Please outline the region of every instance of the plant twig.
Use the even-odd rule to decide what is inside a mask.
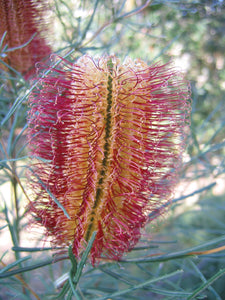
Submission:
[[[83,42],[82,47],[84,47],[86,46],[98,36],[105,28],[114,23],[122,19],[128,18],[139,13],[149,6],[149,4],[153,1],[151,0],[147,0],[145,4],[141,6],[136,9],[135,9],[116,18],[114,18],[106,22],[93,34],[91,38],[84,43]]]

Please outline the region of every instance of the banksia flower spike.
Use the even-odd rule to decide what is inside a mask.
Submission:
[[[2,60],[17,71],[22,73],[27,80],[36,72],[35,63],[44,59],[51,53],[51,49],[44,39],[44,34],[46,30],[44,15],[48,9],[45,1],[41,0],[0,0],[0,38],[4,37],[3,48],[7,45],[7,51]],[[0,68],[6,70],[6,66],[0,62]]]
[[[115,55],[94,60],[88,56],[83,56],[74,63],[63,60],[60,67],[41,79],[39,88],[31,95],[29,101],[28,126],[30,153],[37,161],[32,167],[32,188],[35,194],[35,200],[31,201],[29,207],[38,222],[45,226],[47,235],[51,237],[54,246],[66,246],[72,243],[74,256],[79,257],[93,233],[97,232],[91,252],[92,262],[102,256],[117,260],[121,258],[124,252],[131,250],[139,240],[142,226],[161,215],[169,201],[178,179],[178,173],[181,163],[181,157],[185,144],[186,131],[189,124],[190,105],[188,85],[182,78],[181,74],[169,64],[149,66],[140,60],[127,59],[122,63]],[[67,211],[69,218],[64,213],[60,205]]]

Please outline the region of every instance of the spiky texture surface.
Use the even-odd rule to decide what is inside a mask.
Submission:
[[[51,236],[54,245],[65,246],[72,243],[74,254],[78,257],[95,230],[97,234],[91,252],[92,263],[102,255],[112,259],[118,259],[127,251],[133,248],[140,238],[140,230],[147,222],[162,214],[164,205],[170,200],[174,187],[177,182],[182,153],[184,149],[186,133],[189,124],[190,104],[188,85],[182,78],[181,74],[168,64],[164,65],[157,64],[149,66],[140,60],[127,59],[122,63],[114,56],[106,57],[96,60],[84,55],[73,64],[64,60],[60,67],[41,80],[38,89],[30,96],[29,103],[28,125],[30,154],[38,159],[33,164],[32,188],[35,193],[35,200],[31,202],[29,207],[38,221],[46,227],[46,234]],[[55,201],[54,197],[62,204],[69,214],[69,220]]]
[[[1,22],[0,31],[0,39],[6,31],[6,35],[3,44],[3,49],[7,44],[7,49],[10,49],[24,45],[33,37],[29,44],[25,46],[7,53],[7,56],[2,60],[17,71],[22,73],[25,77],[27,79],[32,76],[35,71],[35,63],[44,59],[51,53],[51,47],[45,42],[44,36],[46,33],[46,16],[43,15],[48,9],[47,2],[42,0],[0,0],[0,18]],[[6,70],[7,68],[0,62],[0,68]]]

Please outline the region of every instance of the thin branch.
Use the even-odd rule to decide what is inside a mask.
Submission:
[[[129,18],[134,15],[138,14],[139,13],[149,6],[150,3],[151,5],[152,0],[147,0],[146,3],[138,8],[131,11],[125,14],[114,19],[114,18],[103,24],[92,36],[92,37],[83,44],[82,47],[84,47],[96,38],[105,28],[114,23],[122,19]]]

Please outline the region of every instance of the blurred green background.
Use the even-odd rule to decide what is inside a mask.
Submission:
[[[225,251],[202,255],[189,255],[189,253],[222,247],[225,243],[225,90],[225,4],[223,0],[152,1],[136,0],[77,1],[69,0],[50,0],[49,41],[56,53],[71,60],[85,53],[95,56],[114,53],[123,59],[127,56],[143,59],[151,64],[157,61],[167,62],[172,59],[175,65],[183,71],[190,82],[192,94],[192,123],[180,181],[168,214],[153,224],[147,225],[146,232],[153,237],[148,241],[144,233],[139,247],[124,257],[123,261],[116,263],[103,263],[94,269],[87,264],[79,282],[77,299],[225,299]],[[47,299],[59,291],[53,283],[70,269],[70,262],[63,260],[51,265],[51,252],[34,252],[12,251],[12,247],[25,246],[34,248],[41,245],[42,235],[40,231],[27,230],[27,217],[24,216],[25,203],[27,157],[26,148],[26,99],[32,89],[32,83],[25,82],[22,77],[1,72],[0,97],[1,142],[0,147],[0,232],[1,244],[0,299]],[[16,277],[17,271],[21,269],[20,278]],[[10,277],[7,272],[16,270]],[[10,89],[5,82],[11,81]]]

